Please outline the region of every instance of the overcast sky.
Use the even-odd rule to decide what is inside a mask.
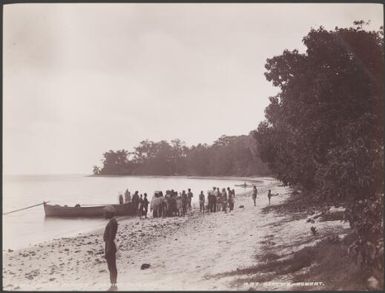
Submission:
[[[312,27],[324,26],[328,28],[350,26],[354,20],[371,20],[370,29],[378,29],[383,23],[382,5],[372,4],[107,4],[14,4],[4,6],[3,81],[3,173],[12,174],[90,173],[94,164],[101,165],[102,152],[124,148],[130,150],[144,139],[158,140],[180,138],[189,145],[201,142],[210,144],[222,134],[235,135],[247,134],[263,120],[269,97],[278,91],[264,78],[265,59],[281,53],[286,48],[304,50],[302,39]]]

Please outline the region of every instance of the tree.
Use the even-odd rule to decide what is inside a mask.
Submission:
[[[108,152],[104,153],[104,156],[103,167],[100,172],[100,174],[117,174],[121,175],[130,173],[130,163],[127,157],[129,152],[123,149],[115,152],[116,151],[111,150]]]
[[[188,167],[187,172],[188,174],[192,175],[205,176],[209,176],[210,174],[209,164],[210,160],[210,150],[208,145],[206,144],[199,144],[195,146],[193,146],[189,149],[188,150],[186,158],[186,163]]]
[[[101,174],[101,170],[98,166],[94,166],[93,169],[93,174],[96,175],[100,175]]]
[[[321,27],[310,31],[303,41],[307,49],[305,53],[285,50],[282,55],[267,59],[265,77],[281,90],[275,97],[271,97],[269,106],[265,110],[266,121],[260,124],[254,134],[260,145],[260,154],[262,158],[285,184],[293,185],[298,184],[318,195],[322,199],[342,203],[347,207],[347,217],[361,242],[360,251],[366,251],[368,246],[383,247],[383,236],[380,232],[383,228],[383,208],[377,208],[383,201],[384,183],[383,146],[384,120],[384,48],[382,31],[365,31],[362,27],[364,22],[356,22],[357,26],[350,28],[336,28],[330,32]]]
[[[266,175],[270,173],[266,165],[258,157],[257,146],[254,139],[251,135],[242,135],[240,136],[223,136],[216,140],[213,145],[199,144],[195,146],[187,147],[185,143],[178,139],[173,139],[170,143],[164,140],[157,142],[147,140],[141,141],[139,145],[134,148],[134,152],[129,152],[125,150],[115,151],[110,150],[104,154],[103,167],[97,174],[97,166],[94,167],[94,174],[107,175],[162,175],[166,176],[173,175],[222,176],[237,176]]]

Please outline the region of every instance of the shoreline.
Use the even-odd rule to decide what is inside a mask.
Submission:
[[[17,223],[13,226],[20,229],[11,229],[12,225],[8,225],[4,228],[9,232],[5,234],[10,236],[3,239],[3,249],[14,249],[27,248],[33,245],[51,240],[59,234],[66,237],[72,237],[80,233],[87,233],[94,230],[95,226],[99,225],[98,219],[91,219],[73,218],[73,220],[61,219],[51,218],[44,219],[44,211],[42,207],[34,208],[35,218],[32,217],[33,213],[27,214],[31,219],[34,224],[27,232],[26,238],[13,231],[23,229],[26,224],[23,218],[18,219],[13,216],[20,216],[17,214],[7,216],[4,221],[8,221],[12,224]],[[88,179],[79,174],[76,179],[71,179],[71,182],[84,181],[90,185],[104,185],[104,180],[111,181],[113,186],[114,181],[139,181],[145,187],[146,182],[152,180],[164,182],[168,181],[177,185],[186,186],[191,183],[194,188],[198,187],[202,184],[209,189],[212,186],[220,186],[225,185],[235,189],[237,193],[249,190],[249,188],[240,188],[232,185],[239,183],[236,181],[223,181],[229,179],[234,179],[227,177],[221,177],[222,181],[217,181],[208,179],[200,181],[200,179],[192,180],[169,177],[149,178],[131,177],[117,177],[96,179],[96,184],[93,179]],[[59,201],[54,200],[50,200],[53,204],[57,203],[61,205],[65,204],[72,206],[78,203],[86,206],[89,201],[92,205],[101,204],[114,203],[114,198],[111,200],[106,199],[94,200],[77,200],[72,195],[72,199]],[[198,190],[193,189],[197,192],[193,199],[193,204],[198,207],[199,203],[197,198]],[[61,222],[57,224],[50,224],[55,221]],[[147,193],[151,196],[148,190],[154,188],[148,188]],[[186,183],[179,184],[179,180]],[[168,183],[162,184],[166,186]],[[11,198],[7,201],[11,202]],[[41,217],[39,213],[43,213]],[[252,179],[250,178],[242,178],[245,179]],[[61,227],[57,230],[55,229]]]
[[[195,210],[185,217],[137,219],[139,218],[118,219],[119,227],[116,241],[118,249],[117,258],[119,290],[246,290],[254,287],[240,276],[231,272],[241,272],[258,264],[260,258],[266,254],[266,241],[275,242],[274,247],[287,246],[279,253],[285,257],[303,246],[294,245],[299,239],[309,245],[315,245],[320,238],[312,239],[306,218],[293,219],[293,215],[274,212],[264,212],[267,207],[271,208],[281,205],[288,199],[291,193],[291,188],[279,186],[278,180],[269,182],[258,190],[257,207],[253,206],[249,191],[237,194],[234,211],[226,213],[222,212],[202,214]],[[86,290],[105,291],[109,286],[108,269],[104,258],[102,228],[89,233],[80,234],[75,237],[59,238],[24,249],[3,253],[3,288],[7,290]],[[324,222],[317,225],[321,235],[333,229],[337,231],[347,228],[335,222]],[[274,197],[270,206],[265,195],[267,189],[272,189],[273,193],[279,192],[280,196]],[[139,269],[144,262],[150,264],[150,268],[146,270]],[[257,285],[256,290],[267,290],[263,285]],[[281,276],[277,275],[275,281],[279,281]],[[288,290],[281,286],[280,290]]]
[[[89,175],[85,175],[85,177],[134,177],[155,178],[161,178],[165,177],[176,178],[197,179],[203,179],[224,180],[235,180],[251,182],[262,182],[264,181],[260,179],[268,179],[277,180],[272,176],[208,176],[186,175],[115,175],[98,175],[93,174]]]

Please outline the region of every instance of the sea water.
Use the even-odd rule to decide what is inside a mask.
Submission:
[[[152,198],[154,191],[165,191],[169,189],[173,189],[179,192],[190,188],[193,193],[193,205],[198,206],[198,196],[201,190],[207,195],[207,191],[215,186],[221,189],[229,187],[235,189],[236,193],[243,192],[248,189],[234,186],[237,184],[243,184],[244,180],[202,178],[151,176],[116,176],[96,177],[84,175],[4,175],[3,180],[3,190],[2,194],[3,204],[3,213],[48,201],[52,204],[74,206],[79,203],[81,205],[104,204],[111,204],[118,203],[118,195],[128,189],[132,193],[137,190],[140,194],[147,193],[149,201]],[[105,219],[71,219],[49,218],[45,217],[43,205],[35,207],[3,216],[3,249],[17,249],[56,238],[73,236],[79,233],[87,232],[104,227]],[[256,178],[255,185],[263,185],[266,181]]]

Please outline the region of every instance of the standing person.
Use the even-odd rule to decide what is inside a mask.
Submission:
[[[222,209],[226,214],[227,212],[227,200],[228,202],[226,190],[224,187],[222,190],[221,198],[222,200]]]
[[[103,237],[105,244],[105,256],[110,274],[110,279],[111,285],[110,290],[113,291],[117,290],[117,278],[116,255],[116,246],[114,241],[115,239],[118,227],[118,224],[114,216],[115,214],[115,210],[113,206],[109,206],[105,208],[105,218],[110,220],[106,226]]]
[[[188,200],[188,207],[191,212],[192,206],[192,201],[193,193],[192,193],[190,188],[188,188],[188,194],[187,192]]]
[[[133,208],[135,212],[137,211],[138,207],[139,200],[139,196],[138,191],[135,191],[134,195],[132,197]]]
[[[142,204],[142,215],[146,217],[144,218],[147,218],[147,215],[149,202],[147,198],[147,194],[145,192],[144,194],[144,198]]]
[[[232,190],[228,187],[228,197],[229,207],[230,211],[232,211],[234,207],[234,199]]]
[[[216,210],[219,211],[221,210],[222,202],[222,198],[221,193],[219,189],[219,187],[217,187],[216,190]]]
[[[143,195],[141,194],[138,201],[138,206],[137,213],[141,219],[142,216],[142,212],[143,200]]]
[[[205,208],[205,197],[203,192],[202,190],[199,196],[200,212],[203,212],[204,214]]]
[[[127,190],[129,189],[126,189],[125,194],[125,203],[127,203],[131,202],[131,195],[129,191]]]
[[[119,204],[123,204],[123,195],[121,194],[119,194]]]
[[[270,204],[271,198],[272,196],[271,191],[269,188],[267,196],[269,201],[269,206]]]
[[[182,192],[181,198],[182,196],[182,211],[183,217],[186,213],[187,209],[187,195],[184,189]]]
[[[208,205],[207,203],[208,211],[211,212],[212,212],[212,199],[211,190],[208,190],[207,193],[207,197]]]
[[[211,210],[210,211],[211,207],[211,196],[210,192],[211,194],[210,189],[207,193],[207,202],[205,208],[206,208],[206,212],[210,212]]]
[[[258,192],[258,191],[255,185],[253,185],[253,189],[252,196],[254,204],[255,207],[256,205],[256,200]]]
[[[212,193],[212,198],[213,212],[216,212],[217,210],[217,198],[215,190],[215,187],[214,190]]]
[[[210,193],[211,202],[210,205],[210,212],[215,212],[216,210],[216,189],[214,186],[213,189]]]
[[[176,210],[177,216],[182,216],[183,214],[183,206],[182,199],[180,194],[178,195],[176,191],[177,196],[176,194]]]

